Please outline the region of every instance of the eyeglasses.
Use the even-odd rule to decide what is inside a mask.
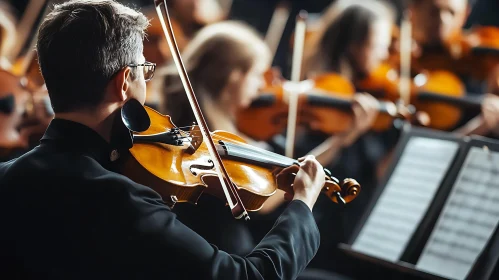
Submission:
[[[156,63],[147,62],[147,60],[145,63],[141,64],[130,64],[127,66],[132,67],[137,67],[142,66],[143,68],[143,70],[144,78],[146,82],[151,80],[154,76],[156,65]]]

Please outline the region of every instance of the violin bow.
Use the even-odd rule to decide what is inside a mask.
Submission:
[[[269,47],[271,51],[271,57],[274,58],[278,47],[281,41],[284,30],[289,17],[290,11],[289,3],[286,1],[280,1],[277,5],[272,16],[265,38],[265,41]]]
[[[411,73],[412,35],[412,25],[410,21],[406,5],[403,14],[401,23],[400,34],[400,74],[399,89],[400,101],[406,106],[410,104],[411,85]]]
[[[246,220],[250,220],[248,213],[243,204],[238,194],[236,186],[231,180],[224,166],[221,158],[217,151],[206,122],[187,74],[187,72],[181,58],[179,49],[176,42],[167,7],[167,0],[154,0],[155,7],[169,46],[174,61],[179,73],[180,77],[188,98],[203,138],[207,145],[210,154],[212,158],[228,204],[234,217],[238,219],[244,218]]]
[[[292,66],[291,81],[296,83],[300,82],[301,76],[301,70],[303,54],[306,29],[306,25],[307,11],[300,11],[297,17],[295,32],[293,52]],[[293,90],[288,92],[289,98],[289,103],[287,127],[286,139],[285,154],[288,158],[293,158],[294,144],[295,139],[299,96],[300,92]]]

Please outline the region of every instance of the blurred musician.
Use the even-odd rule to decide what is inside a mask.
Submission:
[[[355,85],[376,69],[388,56],[388,49],[390,42],[390,36],[394,18],[392,11],[384,3],[361,1],[339,1],[327,10],[320,21],[320,27],[317,36],[305,55],[304,71],[306,78],[313,78],[318,75],[330,73],[337,73],[350,81]],[[340,136],[332,136],[311,153],[318,155],[320,150],[328,151],[329,156],[324,155],[318,159],[324,164],[329,164],[334,157],[332,152],[338,152],[338,148],[350,146],[363,134],[369,130],[378,113],[378,101],[370,95],[365,93],[359,93],[354,96],[355,103],[354,107],[355,123],[351,130]],[[333,144],[338,138],[342,139],[340,146]]]
[[[397,131],[393,130],[383,133],[375,133],[369,130],[378,113],[378,101],[366,93],[355,94],[356,105],[355,116],[356,125],[346,135],[330,136],[317,133],[306,133],[303,143],[314,146],[322,142],[315,150],[322,149],[330,151],[334,150],[330,144],[337,139],[342,139],[338,156],[321,162],[342,176],[358,178],[367,186],[362,196],[345,210],[344,215],[337,215],[338,211],[325,203],[318,203],[316,216],[320,228],[325,232],[321,248],[312,265],[326,269],[341,270],[349,266],[340,262],[342,258],[337,255],[337,243],[343,241],[350,233],[363,211],[363,206],[369,198],[376,183],[376,165],[396,143]],[[338,2],[332,5],[324,12],[320,23],[322,27],[305,56],[304,67],[304,72],[308,78],[312,78],[316,75],[333,72],[341,75],[349,80],[356,86],[359,81],[366,77],[380,65],[388,56],[388,50],[390,45],[392,28],[395,16],[390,4],[380,1],[355,1],[347,0]],[[330,221],[342,220],[347,219],[344,224]],[[339,230],[339,224],[343,229]]]

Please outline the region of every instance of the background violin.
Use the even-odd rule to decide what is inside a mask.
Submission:
[[[288,109],[286,91],[297,91],[304,92],[298,96],[298,111],[297,124],[309,127],[313,130],[329,134],[341,133],[346,131],[352,127],[353,123],[352,99],[356,91],[352,83],[336,73],[326,74],[297,84],[290,82],[278,82],[267,88],[259,96],[249,107],[238,112],[237,123],[239,131],[257,140],[266,141],[285,130],[287,122]],[[398,118],[408,120],[419,125],[428,125],[428,119],[423,113],[417,113],[414,108],[401,105],[391,102],[389,97],[386,101],[380,101],[380,113],[372,129],[379,132],[387,130],[393,125],[393,120]],[[391,82],[388,86],[395,87]],[[297,86],[303,88],[297,90]]]
[[[409,102],[419,112],[423,112],[428,115],[429,121],[425,126],[436,129],[443,130],[449,130],[455,127],[461,119],[464,110],[480,111],[481,100],[467,96],[465,87],[462,81],[454,74],[448,71],[442,70],[435,70],[433,71],[425,71],[418,73],[412,73],[410,79]],[[364,80],[359,82],[359,90],[368,92],[379,98],[395,102],[400,99],[399,86],[400,80],[397,68],[393,67],[388,64],[384,64],[369,77]]]

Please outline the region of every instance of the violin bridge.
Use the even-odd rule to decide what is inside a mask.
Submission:
[[[193,124],[189,133],[191,139],[189,148],[186,150],[191,154],[192,154],[197,151],[197,150],[201,145],[203,141],[203,136],[198,126]]]

